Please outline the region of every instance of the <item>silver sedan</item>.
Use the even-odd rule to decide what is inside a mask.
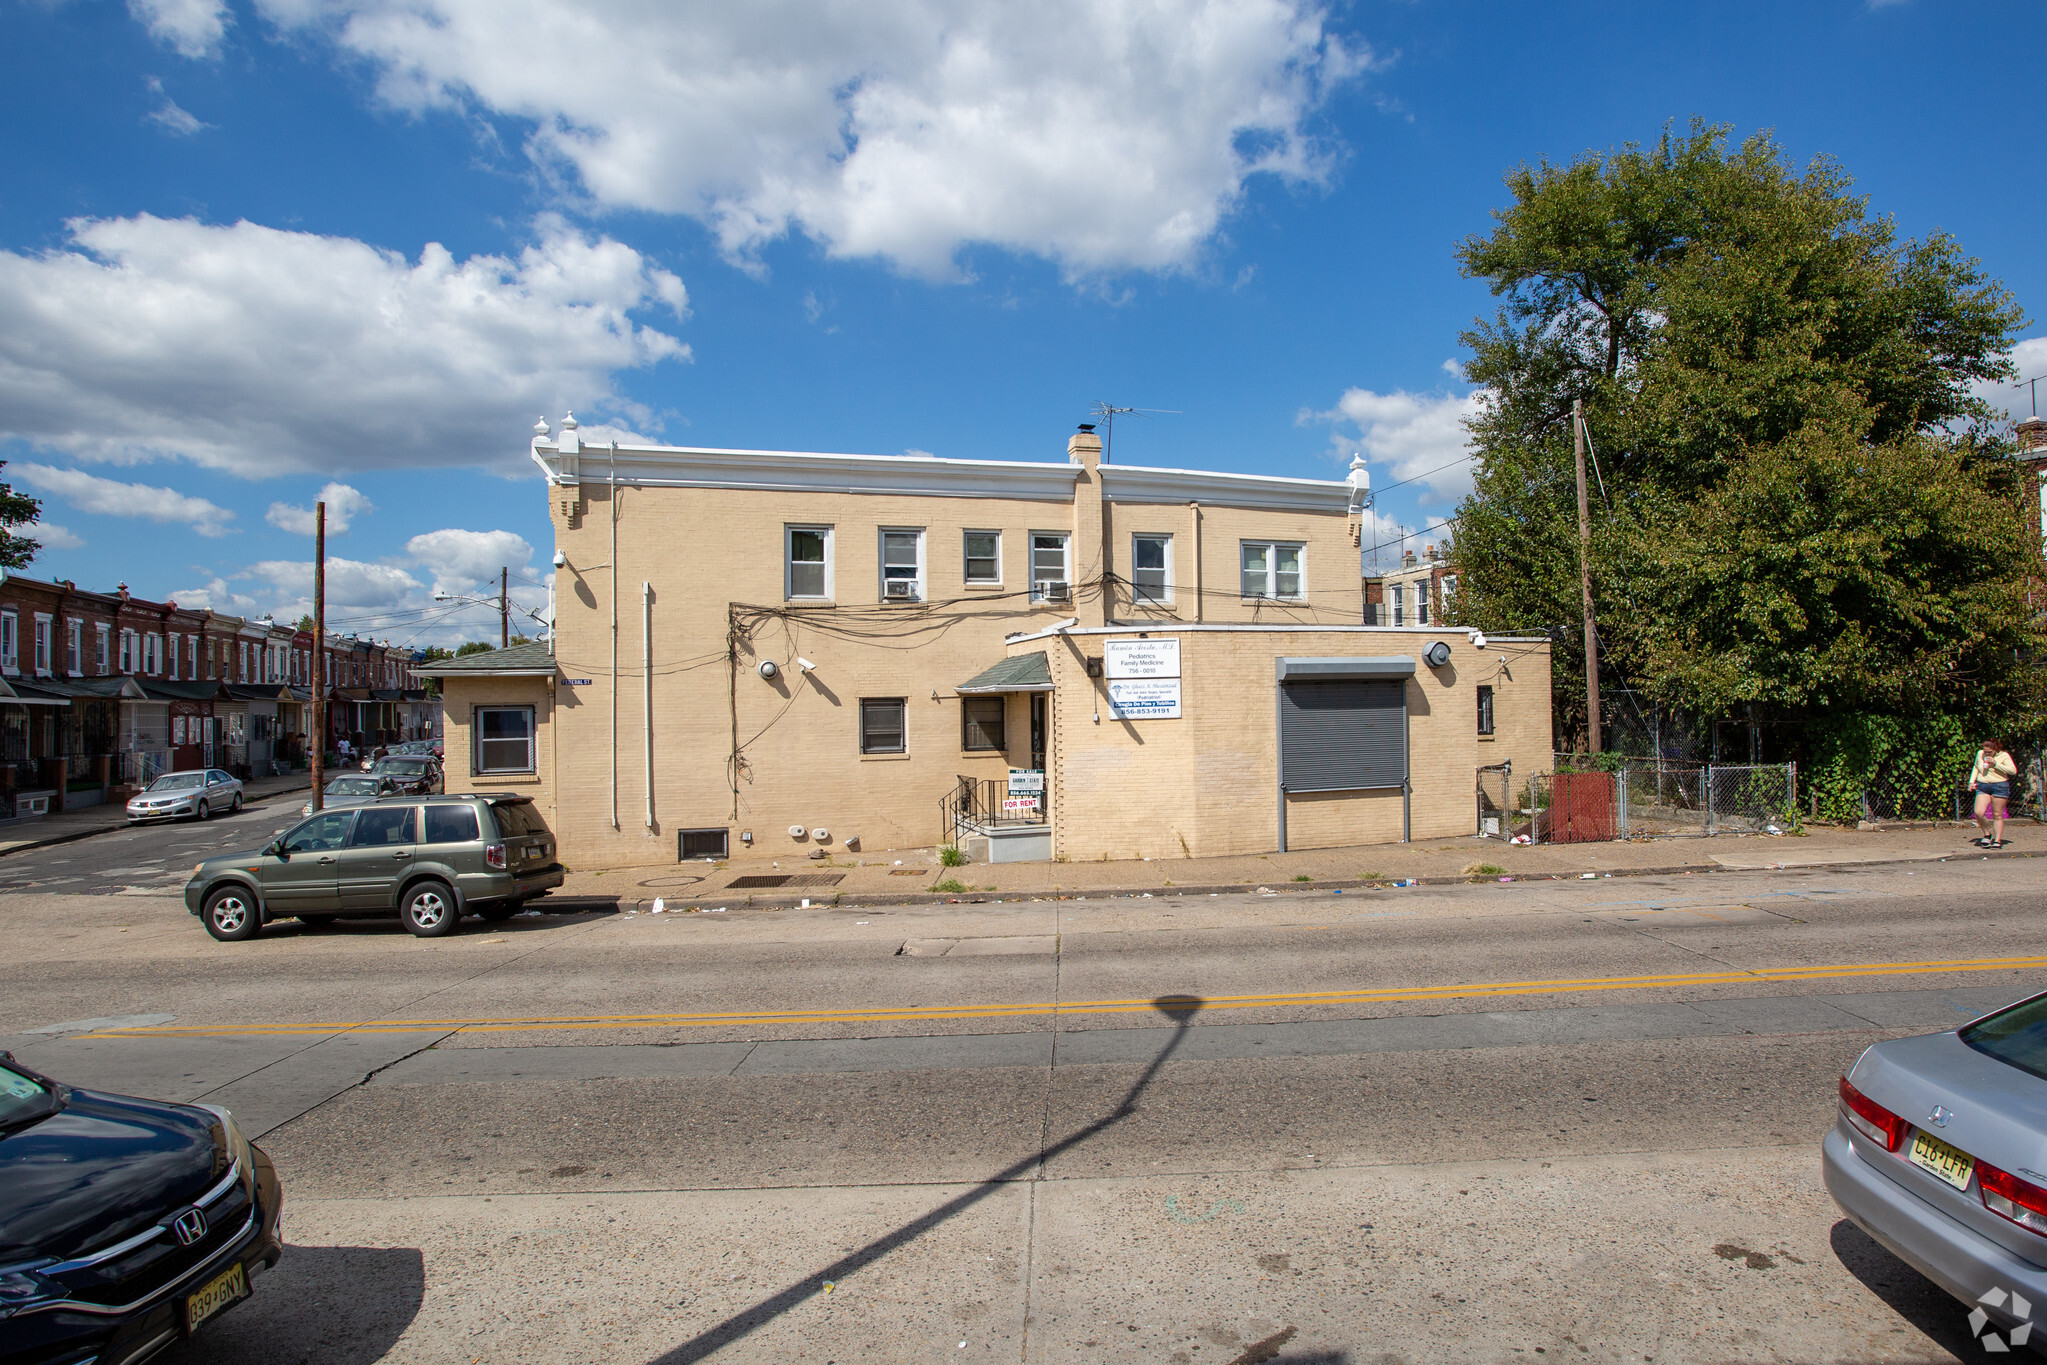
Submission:
[[[2036,1316],[2047,1325],[2047,1097],[2047,995],[2038,995],[1991,1014],[1953,1032],[1880,1042],[1867,1049],[1840,1083],[1838,1121],[1823,1142],[1824,1181],[1839,1206],[1866,1233],[1970,1308],[1971,1331],[1993,1352],[2028,1343]]]
[[[148,787],[131,798],[126,805],[126,816],[131,823],[188,816],[202,820],[218,813],[240,811],[244,801],[243,784],[229,773],[216,769],[174,771],[160,776]]]

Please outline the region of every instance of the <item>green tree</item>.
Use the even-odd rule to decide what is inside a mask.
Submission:
[[[2038,551],[2017,537],[2016,478],[1992,410],[1971,395],[1971,383],[2010,375],[2009,346],[2024,318],[2009,294],[1944,234],[1902,241],[1889,218],[1873,217],[1842,169],[1824,158],[1797,172],[1767,133],[1730,147],[1728,129],[1694,122],[1687,134],[1512,171],[1494,231],[1458,247],[1463,273],[1487,280],[1502,306],[1462,335],[1485,400],[1472,426],[1475,490],[1460,509],[1455,544],[1461,620],[1490,629],[1564,627],[1555,656],[1557,694],[1568,729],[1584,717],[1571,407],[1581,399],[1594,445],[1594,571],[1603,660],[1669,699],[1718,714],[1745,704],[1788,709],[1919,702],[1970,676],[1989,682],[1991,655],[2032,639],[2014,584]],[[1922,596],[1843,642],[1832,638],[1877,596],[1912,585]],[[1990,555],[1972,564],[1933,554],[1925,519]],[[1953,483],[1947,502],[1912,481],[1932,471]],[[1857,493],[1820,486],[1838,476],[1868,484]]]
[[[484,652],[494,652],[496,647],[484,641],[470,641],[462,644],[454,652],[453,657],[460,658]]]
[[[41,508],[40,500],[15,492],[10,483],[0,482],[0,565],[8,569],[20,569],[28,566],[42,545],[31,537],[14,534],[11,528],[33,524],[39,519]],[[0,460],[0,468],[4,468],[5,462]]]

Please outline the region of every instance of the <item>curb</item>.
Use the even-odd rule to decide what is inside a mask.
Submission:
[[[801,901],[808,898],[812,910],[848,909],[951,904],[981,904],[1133,898],[1256,894],[1259,883],[1124,887],[1048,893],[1025,890],[963,894],[939,893],[853,893],[832,897],[733,895],[725,903],[733,909],[778,910],[802,908]],[[1782,868],[1683,865],[1597,870],[1597,879],[1693,874],[1830,871],[1953,861],[1963,858],[1984,861],[2039,857],[2039,853],[2018,851],[1978,852],[1873,860],[1848,859]],[[1266,887],[1276,894],[1345,891],[1391,891],[1408,889],[1389,880],[1325,879],[1307,883],[1289,882]],[[1460,875],[1397,879],[1413,886],[1502,885],[1497,875]],[[1584,881],[1587,869],[1551,873],[1507,874],[1513,882]],[[654,900],[629,900],[622,897],[613,902],[619,914],[631,909],[646,912]],[[691,904],[704,905],[718,899],[714,894],[689,897]],[[563,903],[599,899],[586,896],[563,897]],[[668,913],[691,913],[685,908]]]

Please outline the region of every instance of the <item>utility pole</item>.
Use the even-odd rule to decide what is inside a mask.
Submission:
[[[1573,399],[1573,429],[1581,557],[1581,583],[1583,600],[1588,718],[1588,752],[1596,754],[1602,750],[1601,719],[1596,628],[1590,564],[1590,540],[1589,507],[1586,477],[1586,446],[1582,399]]]
[[[311,779],[311,809],[316,812],[323,810],[324,774],[324,750],[327,727],[326,709],[324,619],[325,503],[316,503],[316,554],[313,668],[312,672]]]
[[[501,619],[501,648],[509,648],[508,565],[501,568],[501,588],[500,597]]]

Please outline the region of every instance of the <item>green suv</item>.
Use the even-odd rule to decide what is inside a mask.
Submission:
[[[564,881],[554,838],[530,798],[508,792],[388,797],[360,806],[319,812],[287,830],[260,851],[214,857],[197,865],[183,892],[187,906],[216,940],[239,941],[254,937],[266,921],[292,917],[316,927],[340,917],[397,914],[413,935],[435,938],[455,932],[466,912],[501,921]]]

